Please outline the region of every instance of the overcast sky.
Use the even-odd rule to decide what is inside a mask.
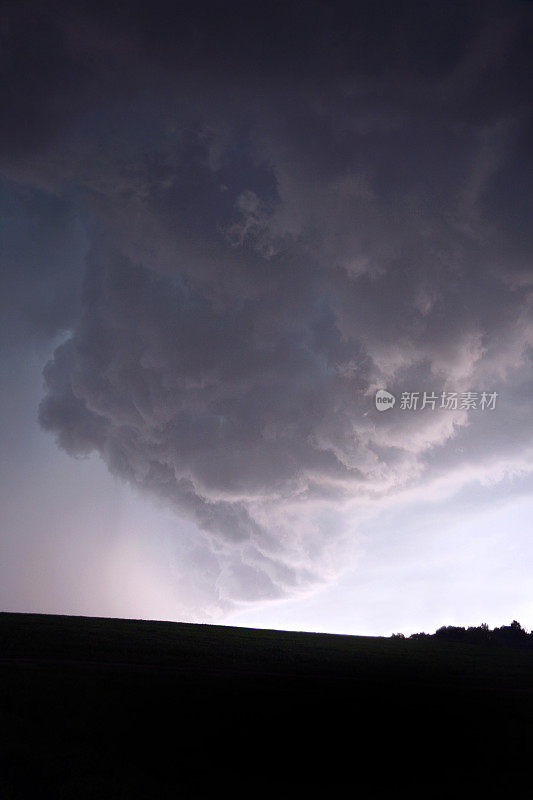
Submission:
[[[128,2],[110,10],[96,2],[30,2],[1,12],[3,86],[0,90],[1,350],[1,452],[0,605],[7,610],[154,618],[373,634],[433,630],[443,624],[503,624],[514,618],[533,628],[532,561],[532,189],[533,5],[526,2],[304,2]],[[376,391],[384,389],[396,399],[392,407],[377,408]]]

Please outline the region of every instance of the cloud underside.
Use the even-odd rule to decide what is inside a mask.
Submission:
[[[231,29],[213,12],[210,25],[192,12],[182,20],[185,31],[172,41],[163,28],[143,30],[134,11],[128,19],[76,9],[57,24],[37,15],[43,46],[56,37],[56,54],[44,75],[22,70],[14,84],[31,88],[41,103],[33,107],[33,132],[11,144],[27,101],[13,102],[11,138],[2,138],[1,168],[15,186],[67,199],[85,221],[88,251],[74,318],[57,310],[58,330],[69,317],[69,334],[46,367],[40,422],[71,455],[98,452],[113,472],[192,518],[202,531],[198,562],[214,579],[220,603],[280,597],[312,587],[338,570],[356,532],[358,509],[403,491],[462,475],[469,480],[529,469],[527,385],[531,352],[530,245],[526,221],[533,209],[523,174],[531,164],[531,126],[525,70],[532,21],[522,8],[491,6],[484,16],[456,8],[460,29],[434,4],[435,26],[404,16],[379,26],[378,20],[338,20],[317,3],[305,19],[271,20],[267,39],[254,16]],[[398,396],[404,391],[498,391],[496,410],[376,411],[373,394],[382,386]],[[29,22],[14,18],[15,39]],[[260,51],[244,43],[254,35]]]

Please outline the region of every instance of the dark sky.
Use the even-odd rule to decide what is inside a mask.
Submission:
[[[97,455],[113,475],[176,516],[175,569],[192,597],[197,582],[208,588],[194,603],[197,618],[244,603],[295,597],[336,580],[354,553],[361,516],[419,496],[449,503],[460,518],[472,488],[471,504],[482,513],[493,495],[522,496],[531,473],[531,378],[533,5],[526,2],[304,2],[156,2],[18,2],[1,15],[0,172],[3,374],[6,431],[38,423],[69,456],[53,485],[57,519],[62,514],[62,484],[85,456]],[[469,392],[498,392],[495,409],[401,408],[402,392]],[[38,410],[22,411],[22,385],[45,369]],[[397,396],[395,408],[379,413],[373,398],[380,387]],[[14,523],[3,540],[17,539],[17,507],[32,489],[25,485],[14,503]],[[18,440],[16,459],[30,465],[35,445]],[[80,513],[79,531],[73,521],[71,536],[91,537],[88,512]],[[37,545],[41,534],[32,522],[23,534]],[[16,457],[6,436],[4,464]]]

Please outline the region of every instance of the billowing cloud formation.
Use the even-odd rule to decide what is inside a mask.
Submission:
[[[40,423],[74,456],[97,451],[114,472],[192,517],[206,534],[200,562],[219,584],[219,599],[275,597],[310,586],[339,567],[359,505],[409,487],[457,477],[457,482],[531,468],[524,389],[531,352],[531,246],[527,226],[532,200],[524,177],[531,168],[531,11],[523,4],[489,5],[482,13],[476,4],[374,4],[363,13],[331,3],[281,4],[260,12],[238,3],[230,21],[226,4],[199,4],[183,12],[157,2],[148,20],[140,3],[108,16],[82,4],[51,19],[44,6],[14,13],[9,25],[12,76],[0,162],[8,179],[74,201],[90,243],[80,304],[69,335],[45,369],[46,393],[40,408]],[[373,395],[380,386],[393,391],[498,391],[496,411],[438,410],[377,412]],[[30,23],[40,46],[30,53],[25,38]]]

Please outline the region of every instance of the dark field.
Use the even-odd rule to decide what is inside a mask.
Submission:
[[[458,797],[489,787],[504,795],[512,789],[512,797],[530,797],[533,778],[533,651],[442,642],[281,632],[201,625],[6,613],[0,615],[0,683],[2,746],[0,798],[73,797],[148,798],[209,797],[226,792],[255,798],[266,788],[274,796],[294,795],[316,786],[326,796],[394,797],[407,787],[410,796],[431,797],[442,787]],[[528,778],[528,785],[517,788],[522,777]]]

